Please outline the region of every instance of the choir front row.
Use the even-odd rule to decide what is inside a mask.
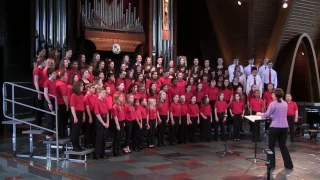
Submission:
[[[95,159],[105,158],[104,153],[105,145],[108,134],[112,134],[113,142],[112,147],[114,156],[119,156],[123,153],[131,153],[130,144],[130,140],[132,140],[133,151],[139,151],[144,148],[144,137],[147,137],[147,144],[149,148],[155,148],[155,133],[157,128],[157,147],[165,146],[164,136],[168,125],[170,129],[169,141],[172,146],[178,143],[186,143],[188,138],[191,143],[197,142],[196,133],[200,126],[200,140],[203,142],[210,142],[212,127],[215,131],[213,138],[216,142],[218,139],[218,130],[220,129],[220,139],[225,141],[225,126],[233,123],[233,141],[239,141],[243,118],[245,111],[245,100],[243,95],[237,92],[233,94],[231,100],[226,101],[225,92],[212,89],[211,92],[216,92],[216,100],[212,100],[209,93],[200,95],[199,91],[189,97],[191,87],[188,86],[186,94],[176,94],[170,95],[167,91],[166,85],[162,86],[158,94],[152,92],[152,84],[148,94],[136,92],[139,86],[142,89],[140,85],[133,84],[128,94],[123,93],[124,83],[121,82],[116,85],[117,89],[111,97],[111,89],[107,85],[106,87],[91,83],[85,85],[80,81],[74,83],[68,98],[64,98],[67,94],[69,88],[63,80],[65,76],[61,73],[58,82],[55,81],[56,75],[56,71],[48,71],[49,78],[45,83],[44,87],[45,98],[48,103],[45,108],[52,111],[54,110],[54,100],[48,94],[56,95],[58,100],[58,121],[59,137],[63,138],[67,136],[67,123],[70,115],[71,129],[71,140],[74,152],[83,150],[79,143],[80,133],[84,135],[84,143],[86,148],[95,147]],[[250,114],[257,112],[263,112],[264,108],[264,103],[260,96],[259,90],[254,90],[253,96],[250,102]],[[47,129],[53,129],[53,116],[47,113]],[[46,132],[47,138],[52,140],[52,133]],[[215,88],[215,80],[212,81],[209,87]],[[120,144],[125,134],[125,141],[123,147]]]

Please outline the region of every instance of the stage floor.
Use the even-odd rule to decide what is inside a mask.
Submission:
[[[30,162],[41,165],[48,174],[53,170],[60,170],[69,174],[77,175],[85,178],[97,180],[102,179],[112,180],[113,179],[137,179],[145,180],[180,179],[219,180],[248,179],[253,180],[266,179],[267,173],[267,169],[263,161],[258,161],[255,165],[253,162],[245,159],[254,157],[254,143],[251,142],[249,135],[245,135],[240,142],[228,141],[228,150],[233,151],[233,153],[222,158],[215,152],[224,150],[224,145],[222,141],[206,143],[201,143],[171,146],[152,149],[146,149],[141,152],[134,152],[130,154],[119,157],[111,157],[106,160],[94,160],[90,157],[86,163],[76,163],[65,161],[58,162],[35,159],[24,159]],[[320,178],[320,144],[313,141],[302,139],[298,139],[296,143],[287,142],[288,146],[294,165],[294,170],[288,170],[283,167],[283,162],[279,148],[276,148],[276,167],[271,173],[273,178],[279,180],[290,179],[295,180],[297,179],[312,180]],[[2,164],[0,167],[0,179],[14,179],[16,175],[19,179],[38,179],[38,177],[18,172],[13,174],[14,170]],[[0,147],[2,155],[11,156],[11,142],[10,135],[1,136]],[[26,137],[22,147],[21,145],[24,137],[19,137],[18,147],[18,151],[28,151],[28,140]],[[265,159],[266,155],[262,151],[268,146],[264,141],[258,144],[258,157]],[[52,175],[49,179],[54,179]]]

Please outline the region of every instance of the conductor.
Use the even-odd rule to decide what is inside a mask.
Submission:
[[[287,103],[283,100],[284,93],[282,89],[278,88],[273,92],[275,93],[276,101],[271,102],[266,112],[264,113],[258,112],[257,115],[261,115],[263,119],[264,118],[268,118],[272,115],[272,119],[271,124],[269,130],[269,148],[273,153],[272,157],[270,159],[270,164],[273,169],[275,166],[275,144],[276,140],[278,140],[285,168],[288,169],[293,169],[293,164],[288,149],[286,145],[286,141],[288,132],[288,128],[287,113],[288,107]]]

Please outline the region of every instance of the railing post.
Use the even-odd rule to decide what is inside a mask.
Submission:
[[[13,156],[16,156],[16,125],[17,124],[13,123],[13,127],[12,138],[13,152]],[[12,98],[12,117],[15,118],[15,98],[13,97],[15,97],[14,93],[15,95],[14,90],[14,85],[11,85],[12,91],[12,96],[11,94]]]
[[[56,96],[54,99],[55,99],[55,118],[56,124],[55,122],[56,126],[56,152],[57,164],[59,160],[59,142],[58,144],[59,135],[58,126],[59,128],[58,122],[59,124],[58,119],[58,104]]]

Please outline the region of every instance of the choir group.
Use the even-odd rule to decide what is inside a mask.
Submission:
[[[255,67],[253,58],[248,60],[249,64],[245,67],[239,65],[239,59],[234,57],[233,64],[226,68],[222,58],[218,58],[216,67],[212,67],[209,60],[204,60],[203,66],[199,65],[199,60],[195,58],[191,67],[187,67],[185,58],[180,58],[177,63],[173,60],[168,61],[167,67],[163,67],[163,58],[159,57],[154,65],[148,56],[143,63],[141,54],[136,56],[135,62],[130,62],[128,55],[124,56],[120,68],[115,69],[114,62],[110,59],[101,60],[99,54],[94,54],[91,62],[87,63],[85,54],[80,54],[78,60],[70,61],[72,50],[68,49],[64,58],[59,62],[57,58],[59,54],[55,49],[51,49],[46,59],[46,49],[40,49],[34,65],[33,78],[35,89],[44,93],[43,97],[39,92],[36,101],[36,106],[53,112],[56,108],[54,97],[57,97],[58,117],[58,134],[60,139],[68,136],[67,130],[68,122],[70,122],[71,131],[70,138],[75,152],[84,150],[79,143],[80,134],[84,135],[84,148],[95,148],[95,159],[105,158],[104,152],[107,136],[111,134],[113,152],[113,156],[119,156],[123,153],[131,153],[131,151],[139,151],[146,147],[155,149],[156,141],[158,147],[165,146],[165,137],[167,126],[170,130],[168,142],[172,145],[178,143],[208,142],[212,140],[211,131],[214,130],[213,140],[217,141],[219,132],[221,140],[225,140],[225,130],[232,133],[234,141],[240,141],[240,132],[243,132],[244,114],[254,115],[258,112],[265,112],[269,104],[275,100],[273,89],[277,87],[277,72],[272,69],[273,63],[266,58],[261,68]],[[297,106],[291,99],[291,95],[287,93],[286,98],[288,105],[288,120],[290,127],[290,137],[294,142],[293,125],[297,120]],[[54,116],[46,113],[46,128],[54,129]],[[38,111],[36,115],[36,124],[41,125],[42,113]],[[250,131],[254,133],[256,128],[260,129],[260,125],[250,123]],[[46,139],[53,140],[53,133],[45,131]],[[260,130],[257,134],[253,133],[253,141],[256,137],[260,142]],[[200,129],[200,137],[196,137],[197,130]],[[264,129],[268,130],[268,122]]]

